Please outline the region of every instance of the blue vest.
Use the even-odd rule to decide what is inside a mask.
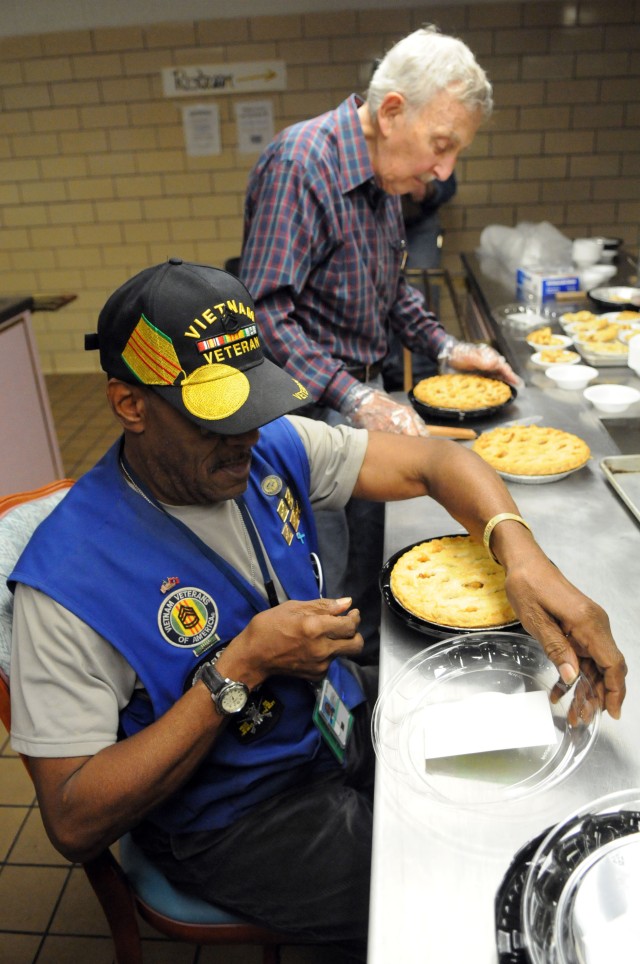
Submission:
[[[121,443],[116,443],[99,463],[79,481],[35,533],[12,574],[11,583],[22,582],[40,590],[80,617],[124,655],[144,684],[144,693],[137,692],[120,717],[120,738],[132,735],[166,712],[189,687],[198,664],[241,631],[255,614],[269,605],[241,575],[199,541],[190,530],[136,494],[124,480],[118,462]],[[270,677],[255,694],[247,716],[229,722],[207,757],[185,785],[148,817],[171,833],[225,827],[261,801],[307,778],[311,772],[337,765],[311,719],[317,693],[312,685],[289,676]],[[317,599],[319,591],[311,555],[317,548],[313,514],[309,499],[309,460],[297,433],[285,418],[264,427],[253,453],[250,482],[244,499],[273,567],[289,599]],[[345,664],[334,660],[329,675],[347,705],[353,707],[365,698]]]

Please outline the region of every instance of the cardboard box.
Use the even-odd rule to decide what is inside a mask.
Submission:
[[[522,267],[517,269],[516,276],[518,296],[526,298],[534,298],[540,300],[553,299],[558,292],[580,291],[580,279],[573,269],[569,268],[564,271],[541,267]]]

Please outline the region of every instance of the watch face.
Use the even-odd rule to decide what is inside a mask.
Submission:
[[[228,714],[237,713],[244,709],[248,699],[247,687],[243,684],[234,682],[224,687],[219,696],[219,705],[223,712]]]

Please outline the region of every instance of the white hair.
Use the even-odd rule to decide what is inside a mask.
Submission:
[[[478,64],[470,49],[459,39],[440,33],[436,27],[429,25],[415,31],[394,45],[377,65],[369,85],[366,100],[371,116],[375,117],[385,95],[390,92],[403,94],[410,111],[419,111],[439,93],[446,90],[452,93],[460,103],[470,111],[479,110],[485,118],[490,115],[493,107],[492,87],[484,71]]]

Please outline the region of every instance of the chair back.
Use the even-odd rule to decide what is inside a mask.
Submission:
[[[0,669],[8,682],[10,661],[13,611],[13,595],[9,590],[6,583],[8,578],[32,534],[40,523],[61,500],[73,484],[73,480],[65,479],[26,492],[16,493],[0,498]]]

